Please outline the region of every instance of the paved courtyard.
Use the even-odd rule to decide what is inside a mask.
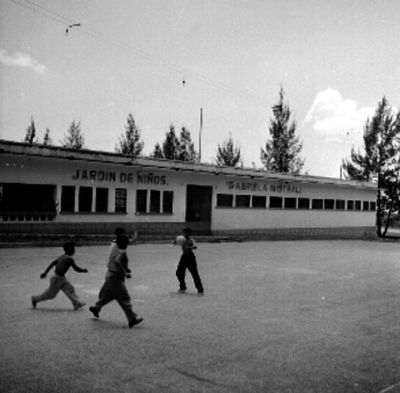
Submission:
[[[73,311],[68,299],[61,293],[53,300],[41,303],[33,311],[29,296],[42,292],[49,282],[38,277],[51,261],[61,253],[61,248],[0,248],[1,337],[0,388],[1,393],[18,392],[69,392],[242,393],[350,393],[354,392],[393,393],[400,391],[400,243],[373,241],[282,241],[280,242],[200,243],[197,252],[198,263],[206,293],[204,297],[198,297],[188,276],[188,294],[178,294],[175,270],[180,253],[179,248],[166,244],[144,244],[128,248],[134,278],[126,282],[133,300],[134,309],[145,321],[133,329],[128,329],[124,314],[115,302],[105,306],[98,321],[86,309],[96,301],[98,290],[103,282],[108,246],[78,246],[75,258],[78,265],[89,269],[88,275],[69,271],[67,276],[87,305],[82,311]]]

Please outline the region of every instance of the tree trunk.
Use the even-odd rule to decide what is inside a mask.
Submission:
[[[393,210],[394,209],[390,208],[386,221],[384,230],[382,236],[383,237],[385,237],[387,233],[390,222],[391,217]]]
[[[381,196],[381,192],[379,188],[378,187],[377,200],[377,208],[376,219],[377,231],[377,235],[378,237],[382,237],[382,217]]]

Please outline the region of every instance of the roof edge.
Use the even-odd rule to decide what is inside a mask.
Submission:
[[[6,154],[25,155],[38,157],[49,158],[73,160],[77,160],[129,166],[135,166],[167,170],[181,170],[187,172],[195,172],[236,177],[248,177],[255,180],[258,179],[299,182],[324,184],[355,188],[377,189],[376,183],[362,181],[346,180],[336,178],[308,175],[296,175],[284,173],[268,172],[262,169],[244,168],[236,168],[224,166],[220,166],[207,163],[193,163],[148,157],[139,157],[135,158],[118,153],[85,149],[79,150],[66,148],[59,146],[51,146],[39,144],[32,145],[27,143],[4,140],[0,139],[0,154]]]

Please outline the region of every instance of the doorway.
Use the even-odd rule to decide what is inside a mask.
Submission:
[[[187,185],[186,202],[186,224],[191,227],[192,230],[199,233],[209,234],[211,229],[211,220],[212,198],[212,187],[210,186]]]

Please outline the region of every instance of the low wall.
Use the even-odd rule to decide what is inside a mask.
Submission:
[[[108,240],[112,238],[116,227],[124,227],[127,233],[132,235],[137,232],[138,240],[148,241],[155,240],[170,239],[182,232],[187,223],[124,223],[118,222],[106,223],[102,222],[94,223],[66,223],[44,222],[42,223],[24,223],[0,224],[0,240],[17,241],[33,239],[58,239],[66,237],[72,237],[83,240],[88,239],[92,241]],[[210,236],[214,239],[229,240],[290,240],[313,239],[376,239],[376,227],[346,227],[296,228],[252,229],[231,230],[205,231],[201,225],[197,228],[195,223],[190,223],[194,236]]]
[[[320,228],[291,228],[257,229],[235,230],[213,231],[213,236],[230,237],[245,240],[296,240],[319,239],[376,239],[376,227],[322,227]]]

